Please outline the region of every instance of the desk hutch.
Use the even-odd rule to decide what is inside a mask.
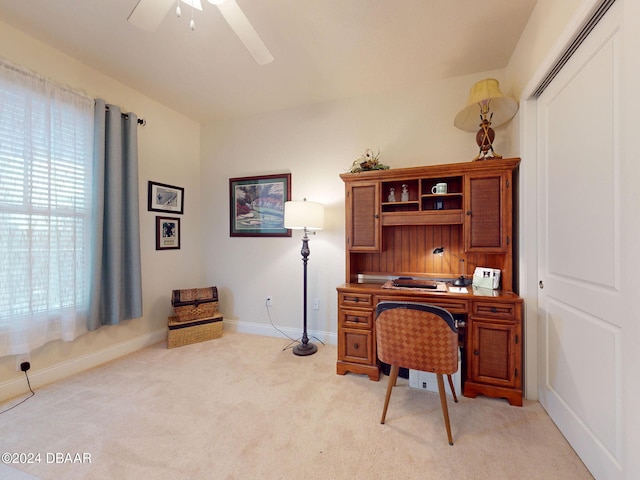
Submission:
[[[450,311],[457,318],[462,358],[462,389],[465,396],[474,397],[478,394],[505,398],[513,405],[522,406],[522,299],[513,292],[513,213],[514,179],[520,159],[514,158],[342,174],[346,199],[346,283],[338,287],[338,348],[337,373],[367,374],[371,380],[379,380],[380,367],[376,352],[374,307],[381,301],[417,301],[438,305]],[[467,293],[418,289],[396,289],[382,288],[386,280],[400,276],[451,281],[462,273],[471,278],[477,266],[501,269],[501,290],[469,287]],[[403,201],[389,201],[391,188],[396,192],[409,191]],[[436,183],[447,183],[447,193],[431,193]],[[433,255],[433,249],[444,246],[444,255]]]

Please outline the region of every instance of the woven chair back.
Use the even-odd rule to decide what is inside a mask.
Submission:
[[[458,336],[453,317],[447,310],[432,305],[409,302],[379,302],[376,311],[376,337],[378,358],[383,362],[411,369],[449,375],[455,373],[458,368]]]

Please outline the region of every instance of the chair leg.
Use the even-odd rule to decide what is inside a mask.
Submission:
[[[449,445],[453,445],[453,443],[450,424],[446,396],[444,385],[443,374],[437,374],[437,379],[439,392],[443,414],[444,419],[448,437]]]
[[[458,401],[454,386],[452,378],[452,375],[448,375],[448,380],[449,384],[453,397],[455,403],[459,402]]]
[[[381,420],[381,424],[385,424],[385,419],[388,406],[392,390],[396,383],[399,371],[399,366],[393,364],[391,367],[390,375],[388,380],[386,396],[382,415]]]

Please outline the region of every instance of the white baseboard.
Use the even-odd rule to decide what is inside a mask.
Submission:
[[[283,333],[276,330],[271,324],[244,322],[246,321],[230,320],[225,317],[223,329],[228,331],[274,337],[286,338],[284,334],[294,339],[299,339],[302,333],[299,328],[283,327],[277,326]],[[308,338],[313,341],[314,337],[325,343],[333,345],[337,345],[337,334],[330,332],[322,332],[308,330]]]
[[[32,388],[38,388],[105,363],[146,347],[166,340],[166,328],[164,328],[99,351],[77,357],[34,372],[29,374],[29,378]],[[0,401],[2,401],[27,393],[28,387],[22,375],[15,379],[0,383]]]

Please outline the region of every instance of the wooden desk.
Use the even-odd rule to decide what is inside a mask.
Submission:
[[[458,316],[461,341],[463,395],[473,397],[479,394],[507,398],[511,404],[522,405],[522,300],[512,292],[514,267],[513,200],[516,196],[518,158],[511,158],[341,174],[345,187],[345,284],[338,287],[338,350],[337,373],[367,374],[374,381],[380,376],[376,348],[374,314],[377,303],[385,300],[418,301],[436,304]],[[463,294],[443,292],[383,289],[380,284],[358,282],[373,281],[372,277],[388,278],[392,276],[455,278],[461,274],[472,276],[476,267],[486,267],[500,270],[503,292],[486,291]],[[433,185],[447,183],[447,193],[433,193]],[[407,192],[406,198],[398,200],[390,195],[391,190]],[[437,255],[432,252],[443,247],[443,255]]]
[[[464,396],[474,397],[478,394],[507,399],[511,405],[522,406],[522,299],[513,293],[468,287],[469,293],[454,293],[412,289],[385,289],[381,284],[365,283],[347,283],[338,287],[338,350],[337,373],[343,375],[348,372],[368,375],[371,380],[379,380],[380,369],[376,351],[375,322],[375,308],[379,301],[408,301],[429,303],[449,310],[458,320],[462,357],[462,387]]]

